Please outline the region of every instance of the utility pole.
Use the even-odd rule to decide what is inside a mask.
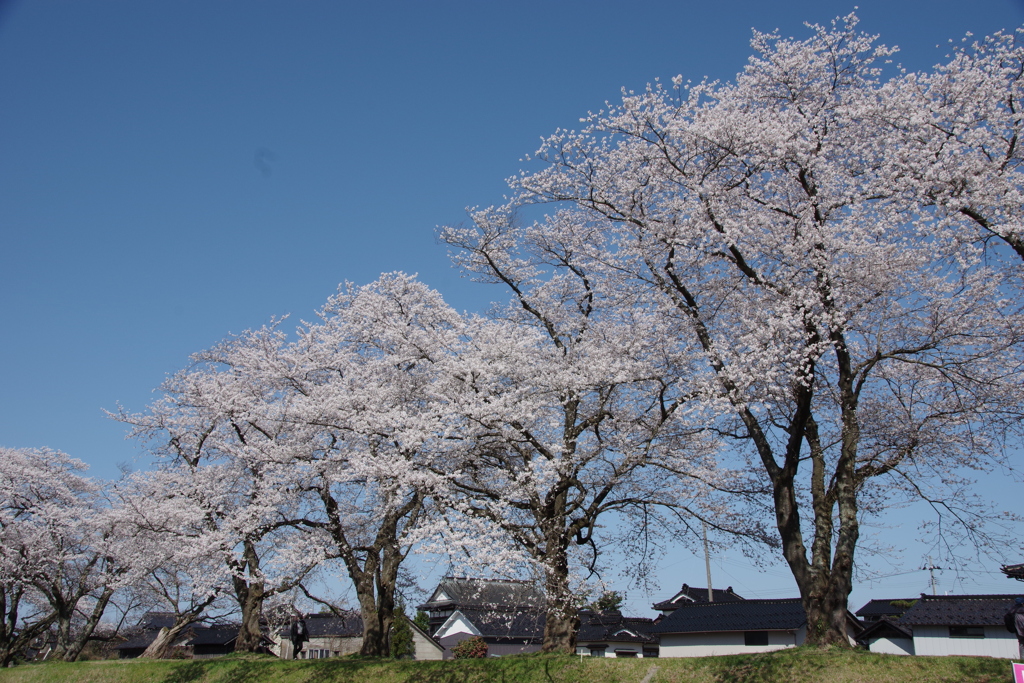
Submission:
[[[935,570],[942,570],[946,568],[934,566],[931,560],[930,555],[927,558],[927,565],[921,568],[925,570],[929,571],[930,577],[930,582],[933,595],[937,595],[936,583],[934,573]]]
[[[706,565],[707,580],[708,602],[713,602],[712,578],[711,571],[709,548],[706,522],[702,521],[703,543]]]

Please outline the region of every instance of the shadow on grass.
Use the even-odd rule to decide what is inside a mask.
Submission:
[[[302,680],[306,683],[346,683],[350,682],[368,683],[381,674],[391,680],[407,683],[481,683],[485,682],[512,683],[523,680],[540,680],[552,683],[571,680],[560,675],[567,661],[560,658],[539,662],[534,658],[509,657],[500,659],[419,662],[397,662],[393,660],[351,659],[342,658],[311,661],[303,667]]]
[[[261,661],[239,660],[230,669],[226,674],[218,678],[218,683],[250,683],[270,679],[278,669],[272,661]]]
[[[972,681],[972,683],[1001,683],[1011,680],[1012,675],[1009,660],[998,660],[1005,663],[1006,672],[1002,674],[994,673],[991,659],[983,658],[958,658],[955,666],[959,678],[954,680]]]
[[[831,680],[836,672],[844,672],[845,680],[870,682],[880,675],[887,680],[899,677],[917,681],[923,674],[930,683],[1007,683],[1010,679],[1009,666],[1003,660],[986,657],[903,657],[852,650],[803,648],[795,648],[751,656],[731,657],[719,657],[710,678],[717,683],[770,683]]]
[[[821,671],[838,666],[847,666],[851,661],[852,651],[844,649],[821,649],[805,647],[772,651],[756,655],[725,656],[718,658],[720,670],[714,673],[713,680],[717,683],[777,683],[783,681],[817,680]]]
[[[202,679],[205,674],[205,667],[201,661],[191,661],[175,667],[170,673],[161,683],[190,683]]]

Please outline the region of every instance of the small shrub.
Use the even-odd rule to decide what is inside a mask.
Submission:
[[[488,651],[488,646],[481,636],[475,636],[461,641],[452,648],[452,654],[455,659],[480,658],[486,658]]]

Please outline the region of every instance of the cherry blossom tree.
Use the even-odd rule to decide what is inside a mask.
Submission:
[[[503,532],[502,543],[538,570],[547,598],[544,651],[573,651],[582,594],[580,583],[594,569],[598,555],[619,541],[605,527],[626,526],[630,535],[657,538],[659,530],[680,528],[663,515],[667,508],[690,519],[706,519],[716,528],[764,536],[756,525],[747,525],[716,504],[709,481],[726,488],[736,478],[713,467],[714,442],[683,419],[693,392],[687,381],[692,356],[664,343],[670,332],[649,309],[610,298],[598,288],[587,251],[589,236],[555,220],[543,225],[520,226],[511,215],[496,212],[479,216],[475,228],[448,228],[440,235],[453,249],[454,260],[477,279],[505,285],[513,293],[512,303],[488,319],[476,319],[467,327],[466,340],[450,361],[450,379],[438,386],[460,419],[454,438],[463,446],[450,452],[456,460],[439,463],[452,474],[448,487],[458,496],[446,505]]]
[[[432,475],[421,465],[439,444],[445,428],[424,390],[431,380],[428,355],[450,343],[460,319],[435,293],[405,275],[392,275],[364,288],[350,287],[329,301],[320,323],[304,326],[293,343],[275,326],[246,333],[195,356],[193,366],[169,381],[166,396],[144,416],[123,415],[140,436],[157,439],[159,455],[171,465],[162,474],[184,477],[174,496],[193,506],[206,528],[196,535],[226,558],[243,616],[243,631],[249,623],[254,636],[263,598],[291,588],[316,564],[339,561],[352,581],[364,623],[363,655],[387,655],[399,571],[427,516]],[[265,556],[272,547],[277,580],[271,581]]]
[[[144,604],[159,605],[162,611],[173,614],[172,625],[162,627],[142,656],[148,658],[166,658],[178,636],[191,624],[204,618],[209,608],[222,605],[225,596],[230,594],[232,574],[224,558],[230,555],[237,541],[229,529],[212,528],[209,522],[212,512],[228,497],[210,486],[210,481],[191,477],[189,472],[178,469],[160,469],[152,471],[135,473],[118,482],[114,490],[121,523],[128,531],[129,542],[123,552],[133,556],[125,582]]]
[[[60,452],[47,449],[4,449],[0,451],[0,611],[4,620],[0,624],[0,666],[7,666],[30,641],[56,625],[57,631],[57,655],[73,662],[98,623],[116,586],[115,580],[122,566],[109,545],[114,532],[109,523],[109,511],[100,507],[99,486],[82,475],[87,465]],[[72,621],[80,614],[84,614],[84,622],[76,635],[71,633]]]
[[[173,544],[184,537],[211,547],[228,572],[230,587],[241,615],[241,628],[234,648],[238,651],[256,651],[264,642],[260,622],[264,600],[292,589],[315,568],[322,556],[294,548],[300,537],[294,526],[300,501],[280,484],[288,479],[281,460],[290,457],[288,435],[292,427],[278,418],[272,379],[276,374],[267,367],[253,368],[253,363],[272,363],[283,340],[283,335],[271,327],[224,342],[193,357],[191,367],[169,378],[162,387],[164,395],[143,414],[120,413],[117,418],[133,426],[132,435],[149,444],[160,468],[159,473],[142,479],[142,489],[159,488],[140,497],[158,496],[173,500],[180,525],[163,527],[166,542]],[[194,609],[184,610],[194,617],[201,613],[203,600],[196,600]],[[220,591],[211,589],[204,591],[204,599]]]
[[[755,55],[733,83],[655,84],[588,118],[582,132],[560,131],[546,140],[536,156],[542,167],[513,178],[510,204],[473,214],[478,235],[539,203],[556,203],[559,211],[539,222],[532,232],[570,246],[592,289],[607,300],[658,316],[681,358],[700,358],[687,366],[686,394],[705,406],[709,429],[737,444],[732,457],[750,476],[745,492],[765,488],[785,558],[796,580],[808,619],[808,643],[847,643],[845,620],[862,515],[884,513],[902,500],[920,497],[976,541],[984,542],[983,509],[971,509],[954,495],[965,484],[961,471],[998,461],[1009,429],[1019,424],[1021,343],[1020,303],[1005,297],[1015,273],[994,266],[943,223],[954,213],[985,227],[969,214],[987,203],[980,189],[972,204],[952,199],[958,176],[925,192],[909,189],[903,176],[935,171],[934,157],[904,160],[906,132],[893,125],[894,117],[920,106],[918,93],[882,79],[880,66],[893,52],[858,31],[852,15],[827,27],[813,26],[806,41],[754,33]],[[1020,122],[1008,114],[991,126],[971,124],[1003,140],[1003,156],[1015,170],[1016,135],[1003,126]],[[1010,245],[1016,219],[1005,213],[986,219]],[[522,268],[508,245],[481,267]],[[1019,211],[1009,190],[998,190],[1001,212]],[[975,132],[963,134],[980,160],[988,150]],[[955,171],[963,150],[949,150],[942,163]],[[1002,65],[999,76],[1013,87],[1012,66]],[[921,80],[939,93],[941,73]],[[1017,104],[989,102],[987,107],[1012,112]]]
[[[1024,86],[1024,47],[1021,43],[1022,28],[972,41],[966,36],[961,45],[952,45],[949,61],[926,73],[908,73],[886,85],[893,93],[884,119],[892,126],[894,143],[886,160],[894,183],[934,207],[936,215],[929,229],[951,229],[957,231],[965,242],[986,248],[991,258],[1009,258],[1017,267],[1024,258],[1024,231],[1021,209],[1024,204],[1021,139]]]
[[[107,498],[105,490],[93,490],[90,495],[81,496],[74,511],[78,514],[77,525],[66,526],[63,541],[64,562],[54,566],[52,572],[38,578],[34,583],[35,588],[56,613],[56,646],[52,656],[73,662],[77,659],[100,624],[114,595],[124,587],[130,571],[130,555],[124,552],[124,546],[130,539],[125,536],[126,529],[121,522],[119,511]]]
[[[405,274],[387,274],[368,286],[343,288],[321,311],[321,321],[299,330],[299,339],[285,353],[292,370],[284,377],[291,393],[291,418],[297,443],[292,472],[295,489],[309,494],[311,503],[302,522],[326,557],[341,560],[356,592],[364,629],[362,655],[385,656],[389,653],[388,635],[394,623],[397,585],[402,562],[430,529],[435,490],[441,478],[428,468],[445,448],[448,426],[443,408],[430,395],[437,361],[456,346],[463,320],[435,292]]]

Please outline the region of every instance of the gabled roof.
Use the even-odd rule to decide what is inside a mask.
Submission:
[[[691,587],[684,583],[679,591],[668,599],[653,605],[653,609],[663,611],[672,610],[686,605],[708,602],[708,588]],[[741,601],[742,597],[734,593],[731,586],[726,589],[712,589],[712,595],[715,603]]]
[[[909,609],[908,605],[916,600],[916,598],[898,598],[894,599],[875,599],[871,600],[854,613],[862,619],[875,620],[881,618],[889,618],[894,619],[898,618]]]
[[[465,615],[460,610],[455,610],[444,622],[437,630],[433,637],[440,640],[449,636],[449,630],[459,625],[461,621],[473,636],[482,636],[483,634],[477,626]],[[460,630],[454,633],[465,632]]]
[[[1012,594],[969,595],[959,596],[933,596],[922,594],[914,606],[907,611],[899,620],[899,625],[903,627],[912,626],[1003,626],[1003,616],[1013,606],[1016,595]]]
[[[884,638],[913,639],[913,631],[909,628],[905,628],[885,618],[882,618],[873,623],[857,636],[857,641],[866,644],[875,639]]]
[[[543,593],[530,582],[505,580],[445,577],[439,584],[426,603],[419,605],[419,609],[432,610],[447,608],[466,608],[543,609],[545,603]]]
[[[579,614],[581,622],[579,631],[577,635],[577,642],[604,642],[657,643],[659,638],[651,633],[655,623],[650,618],[625,617],[618,611],[597,612],[588,610],[581,610]]]
[[[767,630],[795,630],[804,625],[806,619],[800,598],[768,600],[741,600],[732,602],[692,604],[685,609],[676,609],[652,628],[652,633],[680,633]]]

